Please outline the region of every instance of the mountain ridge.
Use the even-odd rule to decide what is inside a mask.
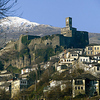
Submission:
[[[57,34],[61,34],[61,28],[57,27],[55,27],[48,25],[40,24],[35,22],[31,22],[25,19],[17,17],[7,17],[0,20],[0,34],[2,38],[0,38],[0,47],[3,43],[4,45],[6,41],[7,42],[11,40],[15,40],[15,41],[19,39],[19,36],[22,34],[27,35],[31,35],[42,36],[40,37],[47,35]],[[100,44],[100,34],[98,33],[89,33],[89,41],[90,45],[92,43]]]

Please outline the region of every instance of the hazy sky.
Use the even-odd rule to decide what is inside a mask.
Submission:
[[[18,2],[16,6],[16,8],[19,8],[16,13],[18,17],[22,12],[23,14],[19,17],[26,19],[30,21],[39,23],[40,24],[44,24],[51,25],[55,27],[65,27],[65,18],[68,17],[72,17],[72,19],[73,27],[74,27],[81,31],[86,31],[91,32],[100,33],[100,0],[18,0]]]

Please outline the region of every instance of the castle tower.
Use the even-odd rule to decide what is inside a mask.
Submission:
[[[72,18],[71,17],[67,17],[66,20],[66,27],[72,27]]]
[[[67,17],[66,20],[66,27],[62,28],[61,30],[61,34],[62,34],[67,37],[72,37],[73,33],[73,31],[76,31],[76,29],[72,27],[72,18],[71,17]]]
[[[71,17],[67,17],[66,20],[66,26],[67,27],[61,28],[61,34],[66,37],[67,37],[67,41],[69,38],[68,44],[72,45],[70,46],[72,47],[76,47],[81,48],[79,47],[84,47],[89,44],[88,36],[88,32],[84,31],[77,31],[77,28],[72,27],[72,18]]]

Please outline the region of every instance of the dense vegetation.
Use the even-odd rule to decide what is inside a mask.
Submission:
[[[15,67],[14,67],[11,65],[10,64],[7,68],[8,71],[15,74],[15,73],[19,73],[20,74],[21,73],[21,69],[19,69]]]
[[[42,36],[42,40],[47,40],[48,39],[52,40],[54,37],[54,35],[50,36],[51,35],[47,35],[43,37]]]
[[[29,51],[30,53],[30,51],[28,47],[26,47],[26,48],[20,51],[19,53],[19,57],[23,57],[25,55],[30,55]]]
[[[4,68],[4,66],[0,60],[0,70],[3,70]]]
[[[21,41],[24,45],[28,45],[31,41],[32,40],[28,40],[28,36],[27,35],[22,37],[22,41]]]
[[[54,54],[55,56],[55,52],[53,48],[51,47],[47,47],[44,49],[38,49],[35,51],[36,59],[36,63],[43,62],[45,62],[49,60],[49,57],[53,56]]]
[[[10,100],[10,93],[5,91],[5,88],[4,90],[0,89],[0,100]]]
[[[37,99],[45,97],[48,100],[68,100],[72,99],[72,95],[70,94],[72,94],[72,90],[71,83],[67,82],[66,84],[67,86],[62,92],[59,87],[59,86],[56,87],[51,90],[51,91],[43,93],[44,88],[46,88],[49,84],[50,80],[60,80],[73,79],[71,78],[82,74],[83,72],[84,74],[84,70],[80,69],[77,69],[72,72],[74,73],[69,74],[69,71],[67,70],[64,72],[60,74],[59,73],[55,71],[55,67],[51,65],[50,67],[45,70],[40,70],[39,66],[38,64],[38,68],[37,71],[32,71],[29,75],[28,79],[33,82],[33,85],[32,85],[26,90],[17,95],[14,100],[19,100],[17,99],[23,98],[24,95],[26,97],[23,99],[28,100],[32,100],[36,99],[37,100]],[[85,100],[86,97],[87,99],[87,96],[85,95],[81,95],[81,93],[78,97],[74,98],[73,99],[74,100],[78,100],[78,98],[85,98],[83,99]],[[35,80],[40,80],[40,82],[36,83]],[[62,67],[66,67],[68,66],[64,66]]]

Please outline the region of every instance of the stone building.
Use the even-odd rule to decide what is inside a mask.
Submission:
[[[11,98],[13,98],[16,94],[21,93],[19,92],[27,88],[28,85],[27,80],[14,80],[11,84]]]
[[[13,43],[12,42],[9,44],[14,44],[10,46],[11,45],[7,44],[6,48],[0,51],[0,55],[1,55],[5,54],[5,50],[9,53],[11,52],[13,56],[13,57],[9,57],[9,54],[7,60],[7,61],[4,62],[5,69],[6,68],[10,65],[15,66],[13,67],[21,68],[26,67],[34,63],[36,59],[36,56],[35,51],[37,51],[39,49],[45,49],[49,47],[54,49],[56,52],[56,49],[60,47],[63,48],[84,48],[89,44],[88,33],[89,32],[81,31],[77,31],[77,29],[72,27],[72,18],[68,17],[67,19],[66,17],[66,27],[62,28],[61,30],[61,34],[57,34],[49,35],[42,37],[38,36],[26,35],[21,35],[18,41],[17,41]],[[14,56],[13,54],[14,54],[16,55]],[[9,52],[8,50],[9,47]],[[12,52],[16,52],[14,53]]]
[[[71,17],[67,17],[66,20],[66,27],[62,28],[61,31],[61,35],[62,33],[65,37],[69,37],[71,41],[70,42],[72,43],[70,43],[72,47],[77,47],[81,48],[84,47],[89,44],[88,36],[88,32],[84,31],[77,31],[77,28],[72,27],[72,18]]]
[[[88,96],[99,95],[100,91],[99,88],[100,84],[100,80],[99,82],[98,78],[96,78],[96,77],[92,75],[87,73],[88,74],[82,74],[79,76],[73,79],[72,84],[72,97],[74,97],[80,94],[87,94]]]
[[[97,55],[99,52],[100,54],[100,44],[91,44],[87,46],[86,47],[85,49],[86,55],[90,56]]]

